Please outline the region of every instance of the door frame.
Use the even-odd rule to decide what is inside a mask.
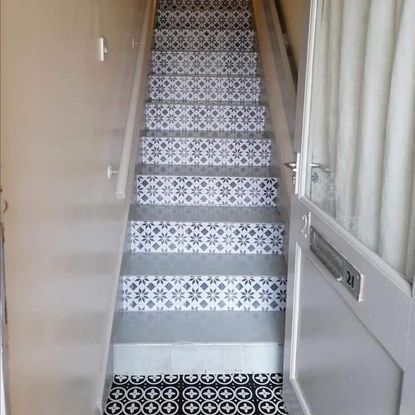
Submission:
[[[406,325],[407,343],[401,345],[400,350],[394,357],[404,369],[400,410],[399,415],[414,415],[415,409],[415,282],[411,285],[406,281],[391,267],[385,263],[382,259],[345,230],[331,217],[305,197],[308,163],[308,140],[302,139],[309,135],[312,81],[312,70],[316,41],[316,30],[317,18],[321,3],[328,0],[305,0],[308,18],[305,24],[305,33],[301,56],[299,62],[299,71],[297,95],[297,108],[295,134],[297,145],[302,150],[297,155],[297,174],[294,197],[291,204],[293,212],[297,211],[296,215],[302,214],[303,222],[298,218],[291,216],[290,227],[290,234],[294,235],[305,231],[308,236],[310,225],[310,213],[326,228],[337,232],[353,248],[365,254],[372,264],[381,269],[386,269],[390,277],[388,283],[395,285],[407,298],[406,308],[409,312],[408,324]],[[296,360],[298,333],[299,300],[300,284],[296,269],[301,253],[301,249],[290,242],[289,249],[287,304],[284,365],[284,399],[289,404],[292,415],[311,415],[307,409],[307,404],[296,379]],[[345,297],[346,302],[353,307],[353,301]],[[302,208],[298,209],[301,201]],[[328,281],[335,287],[334,282]],[[294,240],[290,235],[290,241]]]
[[[7,321],[6,297],[5,288],[4,259],[4,231],[3,224],[0,220],[0,415],[5,415],[9,413],[9,400],[8,363]],[[0,203],[2,207],[4,203]],[[1,202],[1,195],[0,200]]]

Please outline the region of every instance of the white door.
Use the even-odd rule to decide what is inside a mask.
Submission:
[[[284,371],[284,396],[290,415],[415,415],[415,309],[414,305],[415,227],[415,0],[311,0],[307,60],[305,71],[304,99],[296,195],[293,200],[290,233],[290,259]]]

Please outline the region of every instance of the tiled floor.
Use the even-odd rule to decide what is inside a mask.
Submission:
[[[191,375],[177,376],[173,375],[159,376],[115,376],[107,405],[105,409],[105,415],[174,415],[178,414],[191,415],[261,415],[287,415],[282,398],[282,374],[257,374],[251,375],[243,374],[225,375]]]

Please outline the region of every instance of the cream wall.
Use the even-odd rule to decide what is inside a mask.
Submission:
[[[299,58],[301,53],[301,49],[303,40],[303,32],[305,23],[306,15],[306,2],[310,0],[277,0],[280,4],[283,11],[285,21],[289,39],[290,44],[294,57],[295,63],[298,69]]]
[[[123,220],[127,211],[127,203],[116,202],[114,196],[115,182],[106,180],[105,169],[109,163],[118,164],[136,53],[131,48],[131,38],[139,32],[139,21],[145,0],[1,0],[1,25],[2,71],[1,181],[9,207],[4,217],[5,225],[6,274],[9,326],[11,406],[13,415],[82,415],[95,413],[98,387],[103,364],[120,246],[123,239]],[[102,63],[97,60],[97,37],[103,35],[108,39],[109,53],[107,61]]]

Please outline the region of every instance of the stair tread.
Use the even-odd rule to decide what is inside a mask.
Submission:
[[[123,314],[118,323],[118,328],[115,335],[115,344],[155,344],[214,343],[239,343],[244,344],[251,343],[275,343],[282,344],[284,340],[284,328],[285,312],[279,312],[209,311],[171,311],[167,312],[132,312]]]
[[[255,30],[251,29],[211,29],[191,28],[184,28],[186,29],[180,28],[175,29],[173,28],[155,28],[155,32],[170,31],[178,31],[195,32],[199,32],[202,34],[207,34],[227,32],[236,32],[234,33],[243,32],[253,34],[255,34]]]
[[[148,100],[146,104],[159,105],[166,105],[189,106],[195,106],[212,107],[216,106],[221,107],[235,107],[239,106],[246,107],[263,107],[267,104],[262,101],[232,101],[228,102],[218,101],[210,101],[206,102],[196,101],[186,101],[164,100]]]
[[[141,136],[144,137],[180,138],[187,139],[197,138],[202,139],[218,139],[222,140],[231,139],[239,139],[243,140],[247,139],[260,140],[268,140],[272,139],[272,132],[268,132],[266,131],[262,132],[254,131],[251,132],[247,131],[240,132],[236,131],[202,131],[198,130],[190,131],[182,131],[160,130],[144,130],[141,132]]]
[[[201,74],[192,75],[188,74],[162,74],[152,73],[148,76],[151,78],[174,78],[197,79],[210,79],[214,80],[219,79],[224,79],[239,80],[237,79],[249,80],[253,79],[256,80],[261,80],[261,78],[258,74],[254,75],[236,75],[220,74],[222,75],[216,74],[209,74],[205,75]]]
[[[194,206],[178,206],[138,205],[131,205],[129,216],[130,221],[179,222],[228,223],[282,223],[281,218],[276,208],[260,207],[228,207]]]
[[[248,167],[220,166],[198,166],[176,165],[158,165],[140,164],[136,166],[136,175],[145,176],[169,176],[214,177],[228,177],[261,178],[267,179],[272,178],[278,178],[279,174],[278,169],[274,167]]]
[[[285,277],[288,268],[282,255],[255,255],[233,254],[178,254],[170,253],[166,254],[154,253],[129,253],[124,255],[122,267],[121,275],[202,275],[243,276],[278,276]]]

